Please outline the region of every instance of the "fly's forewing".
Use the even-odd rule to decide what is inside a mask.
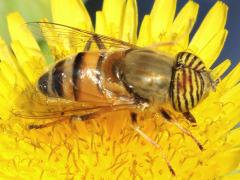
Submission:
[[[86,49],[86,43],[89,47],[88,51],[99,51],[99,49],[103,49],[106,51],[111,50],[109,49],[116,50],[133,48],[137,46],[135,46],[126,42],[105,36],[99,35],[92,32],[87,31],[64,25],[54,23],[42,22],[32,22],[27,24],[31,29],[39,41],[46,41],[57,61],[67,56],[75,54]],[[120,102],[116,104],[112,103],[100,102],[99,103],[97,97],[95,102],[92,101],[80,102],[71,101],[59,98],[52,98],[42,95],[36,87],[37,82],[36,84],[31,84],[25,89],[19,97],[12,109],[12,114],[19,117],[23,118],[36,119],[56,119],[64,117],[68,118],[75,115],[80,115],[95,111],[112,107],[114,111],[120,109],[125,108],[125,109],[133,105],[132,101],[122,103]]]
[[[132,108],[134,105],[134,103],[129,101],[129,103],[122,103],[115,104],[106,102],[102,102],[97,100],[95,101],[91,101],[77,102],[63,99],[59,98],[53,98],[47,97],[41,94],[38,90],[33,88],[34,87],[30,87],[24,90],[16,101],[12,108],[11,112],[13,116],[15,116],[26,119],[43,120],[53,120],[61,118],[69,118],[69,119],[73,116],[79,116],[93,112],[108,109],[112,109],[112,111],[116,111],[124,109]]]
[[[88,31],[65,25],[55,23],[47,22],[29,22],[28,25],[32,31],[35,36],[41,41],[46,41],[52,52],[56,60],[62,59],[67,56],[75,54],[78,52],[87,51],[108,51],[125,50],[131,48],[136,48],[136,46],[132,44],[113,38],[106,36],[100,35],[93,32]]]

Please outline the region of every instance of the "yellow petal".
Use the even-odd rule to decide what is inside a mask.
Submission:
[[[232,130],[229,134],[227,138],[227,143],[229,143],[235,145],[236,143],[237,142],[239,146],[240,142],[239,143],[240,135],[240,128],[236,128]]]
[[[13,54],[11,52],[2,38],[0,36],[0,50],[1,48],[0,53],[0,59],[1,61],[5,61],[9,63],[9,64],[13,64],[13,59],[15,58]]]
[[[0,80],[1,96],[4,98],[9,98],[11,96],[12,99],[13,97],[11,95],[12,91],[9,91],[14,87],[10,85],[10,84],[4,76],[3,75],[5,74],[0,73],[1,77],[0,75]],[[15,78],[14,80],[13,78],[14,82],[16,82]]]
[[[9,49],[4,41],[3,41],[0,36],[0,50],[1,48],[0,55],[0,60],[2,61],[0,64],[0,75],[3,79],[0,81],[4,87],[8,86],[9,87],[8,92],[13,92],[11,91],[13,88],[18,89],[24,89],[24,84],[23,86],[22,80],[20,76],[18,71],[18,67],[16,66],[16,62],[17,62],[16,58]],[[16,86],[17,83],[17,88]]]
[[[52,17],[54,22],[67,25],[74,27],[91,31],[93,30],[92,26],[91,19],[82,1],[83,0],[60,0],[62,1],[56,0],[51,0]]]
[[[126,0],[114,0],[114,4],[112,0],[104,0],[103,5],[103,10],[102,8],[107,24],[108,24],[108,28],[110,32],[109,36],[117,38],[120,38],[121,31],[122,19],[124,11],[124,7],[126,6]]]
[[[156,0],[153,6],[153,8],[150,15],[151,17],[151,31],[153,38],[154,42],[159,42],[164,35],[165,35],[167,31],[170,27],[173,21],[175,15],[176,7],[176,0]]]
[[[40,49],[36,41],[31,32],[27,27],[26,23],[23,19],[19,13],[15,12],[16,13],[12,13],[7,16],[7,19],[9,31],[11,38],[12,41],[20,41],[24,47],[28,48],[31,52],[32,51],[40,52]]]
[[[96,19],[95,32],[99,34],[106,35],[110,34],[109,33],[108,26],[107,28],[107,23],[105,19],[105,17],[102,11],[97,11],[96,14]]]
[[[239,151],[240,150],[231,150],[223,152],[222,152],[219,150],[218,149],[218,153],[211,152],[213,153],[204,158],[209,159],[202,165],[200,165],[195,168],[194,169],[192,175],[190,179],[203,179],[201,180],[210,179],[215,179],[216,177],[220,177],[225,174],[228,173],[234,169],[238,164],[240,156],[238,155]],[[228,162],[226,163],[218,163],[220,162]]]
[[[11,43],[11,45],[15,55],[19,61],[16,63],[22,68],[18,70],[21,71],[23,70],[24,74],[21,75],[25,76],[26,80],[28,80],[33,83],[37,82],[36,81],[42,73],[44,69],[44,62],[43,60],[36,57],[37,56],[32,56],[24,46],[18,41],[15,41]]]
[[[221,153],[220,153],[216,156],[211,159],[212,162],[210,163],[210,167],[212,163],[214,168],[218,173],[219,176],[221,176],[232,171],[233,170],[237,167],[240,161],[240,155],[239,157],[240,151],[239,149],[235,149],[237,150],[231,150]],[[229,162],[227,163],[218,163],[220,162]]]
[[[10,91],[14,86],[15,85],[17,84],[18,80],[19,80],[21,79],[17,76],[18,74],[13,71],[17,71],[17,69],[13,66],[9,64],[8,63],[3,61],[2,63],[1,61],[1,67],[0,65],[1,70],[0,75],[4,80],[1,80],[1,81],[4,85],[5,87],[7,82],[8,85],[9,83],[9,87],[12,87],[7,90]],[[22,84],[20,83],[19,83],[18,87]],[[10,73],[8,72],[12,72],[14,73]]]
[[[170,32],[182,35],[183,34],[184,36],[186,32],[187,33],[186,35],[190,33],[192,28],[195,23],[197,17],[199,6],[198,4],[192,1],[188,1],[188,2],[181,10],[178,14],[173,23],[171,27]]]
[[[197,55],[213,37],[215,34],[224,29],[226,22],[228,9],[227,5],[220,1],[217,1],[215,4],[208,13],[206,17],[205,17],[198,30],[194,36],[189,46],[189,49],[191,49],[191,51],[197,53]],[[211,49],[211,51],[216,51],[213,49]]]
[[[138,16],[137,5],[136,0],[128,0],[126,6],[123,19],[121,35],[121,39],[127,42],[134,43],[136,43],[137,37],[138,18]]]
[[[151,44],[152,43],[151,38],[152,40],[151,33],[151,22],[150,17],[149,15],[145,15],[142,23],[141,26],[138,38],[137,44],[138,46],[142,46],[143,47]]]
[[[224,95],[222,92],[222,95],[220,99],[220,101],[225,103],[229,103],[234,107],[238,107],[239,105],[240,98],[239,94],[240,90],[240,84],[238,84],[236,85],[230,89],[226,90],[225,91]],[[230,112],[230,109],[229,110]]]
[[[192,1],[188,1],[188,2],[181,10],[178,14],[173,23],[169,31],[171,37],[172,37],[171,41],[177,41],[174,43],[176,43],[179,49],[176,51],[178,52],[186,49],[188,45],[188,41],[190,32],[191,32],[192,28],[195,23],[197,17],[199,6],[198,4]]]
[[[221,83],[221,85],[225,87],[225,91],[227,89],[231,89],[238,81],[239,83],[240,77],[239,79],[240,69],[240,63],[238,64],[237,64],[231,72],[225,77]]]
[[[212,70],[211,75],[215,81],[217,79],[222,75],[223,75],[224,72],[230,67],[231,63],[232,62],[228,59],[226,60],[220,64]]]
[[[196,53],[203,61],[204,62],[206,67],[208,68],[212,67],[211,66],[215,61],[219,55],[224,45],[228,32],[226,29],[224,30],[222,30],[215,34],[212,38],[203,48],[200,52]]]
[[[240,178],[240,169],[236,170],[220,178],[223,180],[239,180]]]

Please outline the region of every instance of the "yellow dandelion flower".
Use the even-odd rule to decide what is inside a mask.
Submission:
[[[103,118],[97,118],[88,122],[81,122],[77,121],[58,123],[52,127],[35,130],[30,130],[26,128],[28,124],[46,122],[43,114],[39,113],[51,109],[59,110],[62,101],[53,107],[45,107],[42,101],[36,102],[34,91],[30,88],[35,86],[36,82],[46,68],[46,62],[35,39],[27,28],[23,19],[18,13],[10,13],[7,18],[11,42],[11,50],[0,37],[0,125],[1,130],[0,137],[0,161],[1,165],[0,176],[4,179],[52,179],[56,178],[65,179],[125,179],[129,178],[136,179],[166,179],[175,178],[170,172],[166,163],[160,154],[159,150],[146,141],[130,128],[130,120],[129,113],[124,111],[109,113]],[[239,63],[218,85],[215,92],[211,92],[208,97],[195,107],[191,112],[197,120],[197,126],[191,127],[182,116],[176,116],[179,122],[191,132],[204,145],[204,151],[200,151],[191,138],[171,124],[165,122],[162,117],[144,117],[139,123],[143,131],[161,146],[176,173],[176,178],[183,179],[214,179],[219,178],[228,179],[239,178],[240,151],[239,147],[240,128],[234,128],[239,121],[240,90],[238,74],[240,73]],[[228,8],[223,2],[217,1],[208,13],[193,38],[189,44],[189,35],[197,17],[199,5],[193,1],[188,1],[175,18],[176,0],[156,0],[150,14],[145,16],[141,25],[139,34],[137,37],[138,13],[136,0],[116,0],[113,5],[111,0],[105,0],[102,11],[96,12],[96,19],[95,32],[139,45],[148,47],[152,45],[162,52],[175,56],[180,51],[192,52],[203,60],[207,68],[211,67],[223,47],[227,34],[225,27]],[[91,31],[94,29],[87,11],[81,0],[64,0],[60,2],[56,0],[51,0],[53,22]],[[54,43],[46,39],[55,57],[66,55],[72,52],[71,44],[60,37]],[[211,71],[215,81],[229,68],[231,60],[226,60]],[[23,113],[37,110],[42,119],[25,119],[14,113],[15,107]],[[52,36],[57,33],[52,30]],[[70,40],[72,34],[67,34]]]

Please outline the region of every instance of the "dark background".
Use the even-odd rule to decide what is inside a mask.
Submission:
[[[240,1],[238,0],[226,0],[222,2],[225,2],[229,7],[228,18],[226,26],[229,32],[228,35],[224,48],[215,64],[212,66],[215,66],[225,59],[230,59],[232,60],[232,64],[231,68],[232,68],[239,62],[240,56],[240,37],[239,39],[240,32]],[[195,0],[200,6],[198,14],[198,18],[193,30],[191,36],[194,35],[194,34],[205,16],[209,10],[217,1],[215,0]],[[145,14],[146,14],[150,13],[154,0],[138,0],[139,23],[140,22],[141,22]],[[88,0],[86,3],[87,9],[88,9],[93,21],[95,21],[95,11],[97,10],[101,10],[102,6],[102,0]],[[177,13],[184,5],[184,4],[188,2],[188,0],[178,0],[177,5]]]

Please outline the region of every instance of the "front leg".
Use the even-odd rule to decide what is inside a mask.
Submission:
[[[133,125],[137,125],[137,116],[138,116],[136,112],[131,112],[130,111],[131,121]]]
[[[193,126],[196,126],[196,120],[192,114],[190,113],[192,112],[185,112],[183,113],[182,113],[187,120],[191,123],[192,123]]]
[[[172,118],[171,114],[167,111],[165,109],[161,108],[160,110],[160,114],[163,118],[169,122],[171,122],[173,124],[185,134],[192,138],[193,140],[197,145],[202,152],[204,150],[203,146],[192,134],[189,130],[181,126],[182,125],[178,122],[177,121],[175,118]]]
[[[106,49],[106,48],[102,41],[100,37],[96,35],[93,35],[86,43],[84,48],[84,52],[87,51],[89,51],[93,42],[95,42],[97,46],[99,49],[100,50]]]

